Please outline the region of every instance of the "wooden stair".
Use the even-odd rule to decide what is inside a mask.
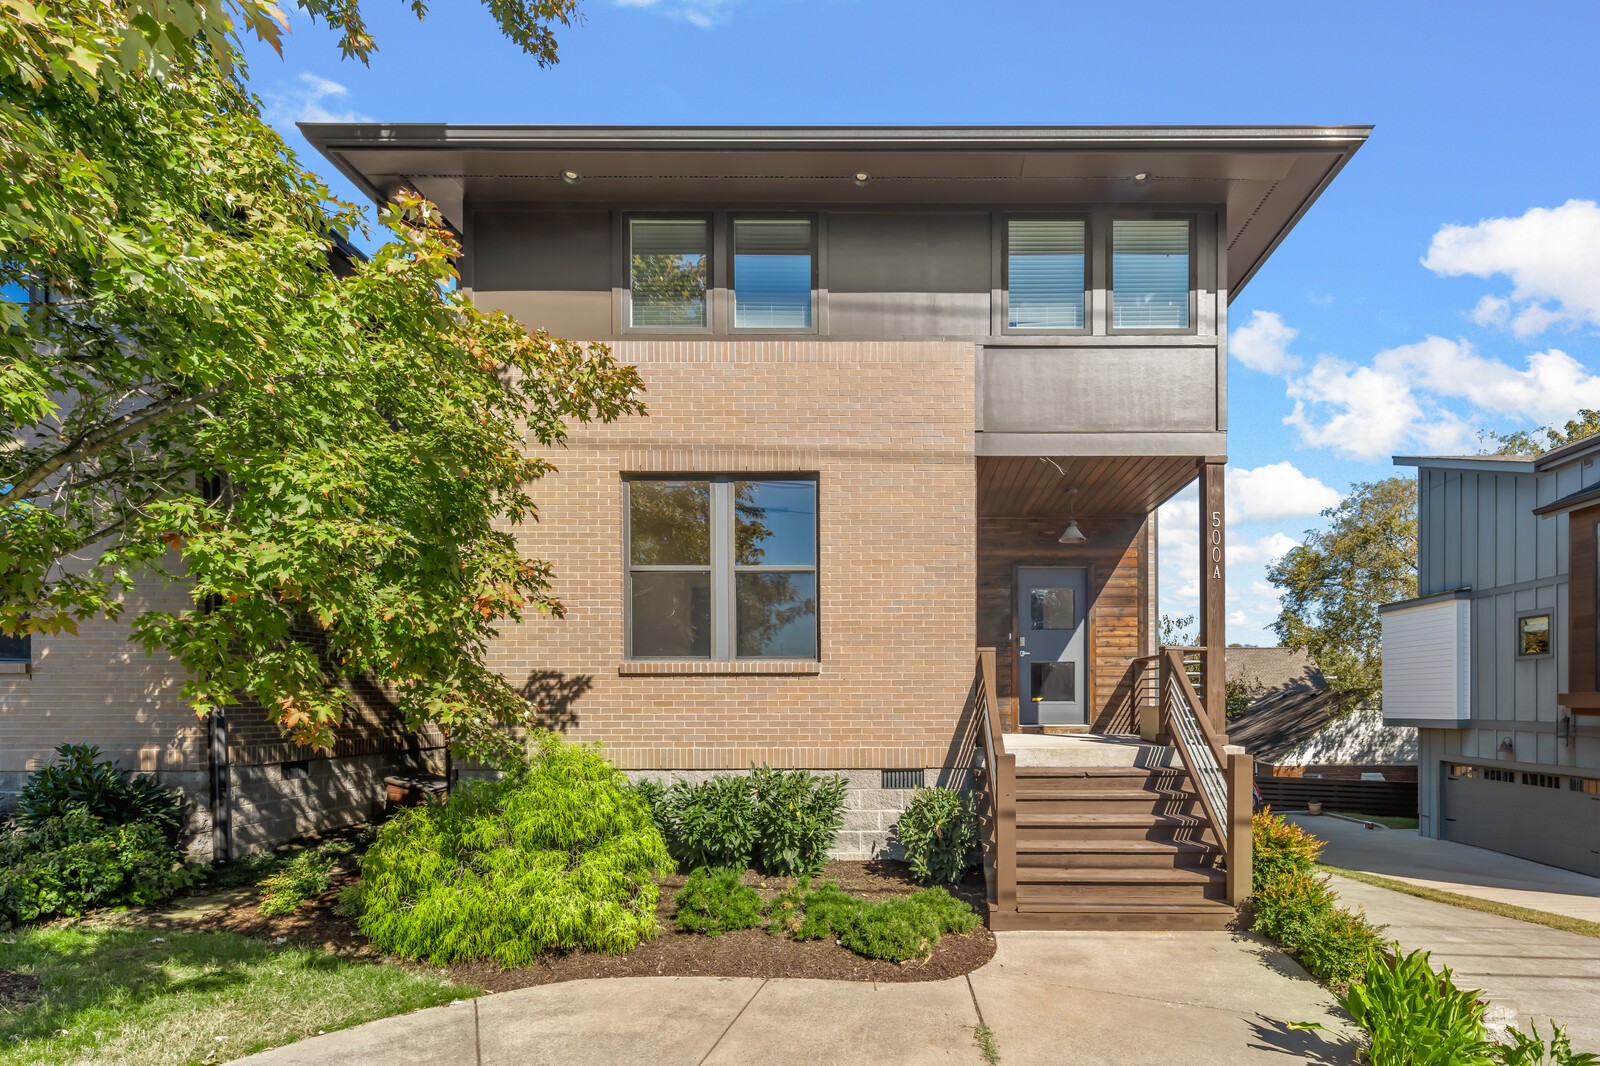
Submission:
[[[1223,853],[1185,770],[1170,766],[1018,766],[1015,771],[1015,909],[1003,909],[991,902],[990,924],[993,929],[1177,930],[1226,928],[1236,915],[1228,900]]]

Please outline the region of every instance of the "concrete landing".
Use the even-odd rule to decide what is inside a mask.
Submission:
[[[1006,733],[1003,739],[1005,751],[1015,756],[1017,767],[1176,767],[1181,765],[1174,749],[1167,746],[1146,743],[1136,736],[1088,733],[1070,734]]]

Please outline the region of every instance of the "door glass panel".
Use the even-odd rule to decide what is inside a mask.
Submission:
[[[816,566],[816,482],[812,480],[777,480],[773,481],[741,481],[734,484],[735,533],[735,563],[741,566]]]
[[[630,534],[630,564],[635,565],[687,565],[710,566],[710,482],[701,481],[636,480],[629,484]]]
[[[1076,702],[1075,664],[1070,662],[1034,662],[1030,664],[1032,702]]]
[[[1075,602],[1074,590],[1061,588],[1035,588],[1030,591],[1030,629],[1035,630],[1072,630],[1076,625]]]
[[[635,571],[632,575],[632,601],[631,605],[632,655],[638,658],[709,658],[711,651],[711,598],[709,571],[692,572]]]
[[[736,655],[741,658],[813,659],[817,657],[817,626],[816,575],[812,572],[742,572],[735,575],[737,624]]]

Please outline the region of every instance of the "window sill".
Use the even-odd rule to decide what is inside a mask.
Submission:
[[[687,660],[640,660],[622,662],[618,668],[619,676],[724,676],[747,675],[784,676],[816,675],[821,673],[821,662],[813,660],[751,660],[729,661]]]
[[[0,676],[23,675],[33,675],[33,666],[32,662],[14,661],[0,661]]]

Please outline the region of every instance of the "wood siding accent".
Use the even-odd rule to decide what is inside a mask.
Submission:
[[[1071,566],[1088,568],[1088,668],[1089,724],[1097,731],[1129,733],[1137,731],[1133,716],[1133,688],[1138,675],[1133,659],[1144,653],[1153,621],[1145,610],[1152,573],[1147,534],[1148,516],[1079,519],[1087,542],[1071,547],[1057,543],[1065,518],[979,518],[977,556],[977,643],[995,647],[997,655],[996,681],[1001,709],[1009,730],[1017,728],[1016,658],[1015,653],[1016,571],[1019,566]]]

